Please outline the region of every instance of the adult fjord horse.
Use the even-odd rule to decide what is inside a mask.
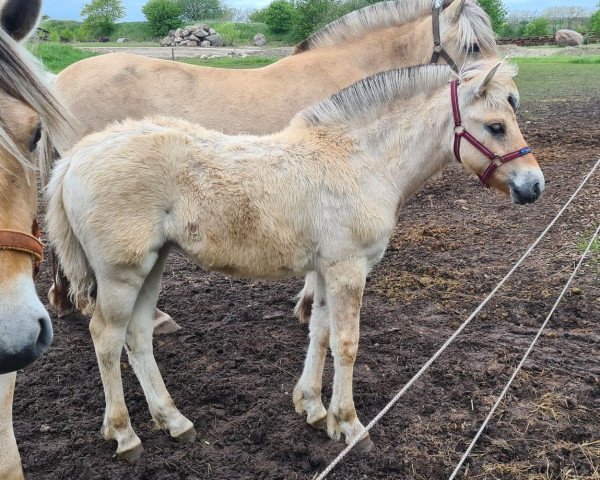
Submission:
[[[120,357],[123,347],[143,388],[154,422],[179,440],[195,438],[194,426],[176,408],[164,384],[152,352],[152,325],[163,269],[170,249],[175,245],[204,268],[250,278],[280,278],[316,272],[315,300],[310,319],[310,342],[302,375],[295,388],[293,398],[297,412],[306,411],[309,424],[325,423],[330,437],[350,442],[365,432],[354,408],[352,389],[353,368],[358,348],[360,307],[367,272],[382,258],[402,204],[456,157],[485,184],[510,195],[516,204],[535,202],[545,186],[542,172],[519,131],[514,111],[519,103],[512,66],[487,62],[466,66],[457,78],[447,66],[422,66],[384,72],[361,81],[297,114],[285,130],[268,136],[229,136],[180,120],[158,117],[119,124],[84,138],[56,166],[49,187],[48,228],[78,305],[93,314],[90,325],[107,401],[102,431],[106,439],[118,440],[117,453],[135,459],[141,452],[141,442],[131,426],[122,388]],[[322,373],[328,344],[332,351],[335,369],[333,391],[328,411],[321,400]],[[370,448],[370,438],[361,439],[363,448]]]
[[[24,49],[14,41],[23,41],[34,28],[40,15],[41,1],[6,0],[0,2],[0,124],[0,479],[22,479],[23,474],[12,425],[12,402],[17,371],[33,362],[48,349],[52,338],[52,327],[49,315],[37,296],[33,278],[44,253],[36,222],[37,198],[36,169],[31,157],[40,136],[40,128],[46,128],[53,139],[65,133],[63,122],[66,116],[56,100],[44,85],[42,75],[32,63]]]
[[[59,74],[54,84],[77,119],[79,131],[62,149],[69,148],[83,136],[102,129],[112,122],[129,118],[138,119],[157,114],[178,117],[230,134],[265,134],[282,130],[298,111],[369,75],[405,66],[424,64],[438,60],[438,49],[434,48],[434,40],[438,35],[443,51],[439,61],[450,58],[460,66],[468,59],[497,57],[494,35],[487,16],[474,0],[455,0],[447,5],[439,16],[433,14],[435,0],[404,0],[377,3],[346,15],[327,26],[300,44],[293,55],[264,68],[241,70],[216,69],[119,53],[100,56],[77,62]],[[312,303],[313,278],[310,274],[295,311],[302,320],[308,320]],[[70,311],[64,289],[51,290],[50,301],[63,311]]]

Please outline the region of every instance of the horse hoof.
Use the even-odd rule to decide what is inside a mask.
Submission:
[[[175,332],[181,329],[182,327],[169,317],[164,319],[163,318],[159,319],[155,322],[154,329],[154,335],[167,335]]]
[[[188,443],[193,443],[197,437],[197,433],[194,427],[191,427],[191,428],[187,430],[179,435],[175,437],[177,441]]]
[[[144,450],[143,445],[139,444],[132,449],[119,453],[118,456],[123,459],[131,463],[136,462],[140,459],[142,454]]]
[[[371,451],[374,447],[374,443],[370,438],[369,434],[367,434],[367,436],[363,438],[355,445],[354,450],[358,453],[367,453]]]
[[[307,420],[308,423],[315,428],[321,430],[326,430],[327,428],[327,417],[326,415],[318,419],[312,420]]]

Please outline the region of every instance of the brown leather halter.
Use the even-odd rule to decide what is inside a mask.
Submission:
[[[0,251],[6,250],[19,252],[30,255],[34,259],[33,270],[33,276],[36,277],[39,271],[41,263],[43,260],[44,245],[41,241],[41,233],[37,221],[34,219],[32,227],[32,234],[13,230],[0,230]]]
[[[468,132],[462,124],[458,99],[458,80],[453,80],[450,85],[450,89],[454,122],[454,147],[453,147],[455,158],[462,163],[460,152],[461,139],[464,138],[491,161],[484,173],[482,175],[478,175],[483,185],[489,188],[489,181],[496,169],[502,164],[531,153],[531,147],[527,146],[515,151],[502,155],[494,153]]]
[[[434,7],[432,14],[432,23],[433,39],[434,43],[433,52],[430,63],[436,64],[440,56],[444,59],[449,66],[456,72],[458,72],[459,68],[441,44],[440,23],[440,16],[442,9],[442,5]]]

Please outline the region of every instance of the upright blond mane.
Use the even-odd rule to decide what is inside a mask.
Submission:
[[[449,66],[429,64],[383,72],[361,80],[328,98],[309,107],[299,113],[298,117],[311,126],[344,124],[359,118],[362,122],[366,118],[378,116],[383,108],[388,108],[390,104],[404,98],[408,98],[421,93],[427,93],[449,82],[451,76],[455,74]],[[461,82],[466,82],[489,71],[497,62],[489,60],[481,60],[468,63],[463,67],[458,75]],[[492,83],[501,83],[516,74],[516,67],[503,61],[494,78]],[[496,90],[491,89],[487,96],[486,101],[493,103],[500,103],[505,97],[498,97]]]
[[[360,38],[366,32],[405,24],[431,14],[437,0],[398,0],[396,1],[386,1],[373,4],[347,14],[325,26],[296,46],[294,54],[321,47],[328,47]],[[496,54],[495,37],[488,18],[486,14],[474,0],[467,0],[461,14],[457,27],[459,42],[467,48],[477,42],[483,54],[487,56]]]

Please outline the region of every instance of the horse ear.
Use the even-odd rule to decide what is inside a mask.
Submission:
[[[450,17],[452,22],[456,23],[458,20],[466,3],[466,0],[453,0],[448,6],[444,8],[443,13],[447,13]]]
[[[503,62],[498,62],[493,68],[489,70],[484,79],[479,86],[477,90],[477,95],[480,96],[485,93],[488,84],[494,76],[502,63]]]
[[[41,12],[42,0],[7,0],[1,8],[0,17],[0,25],[14,40],[20,41],[26,38],[31,32],[37,24]]]

